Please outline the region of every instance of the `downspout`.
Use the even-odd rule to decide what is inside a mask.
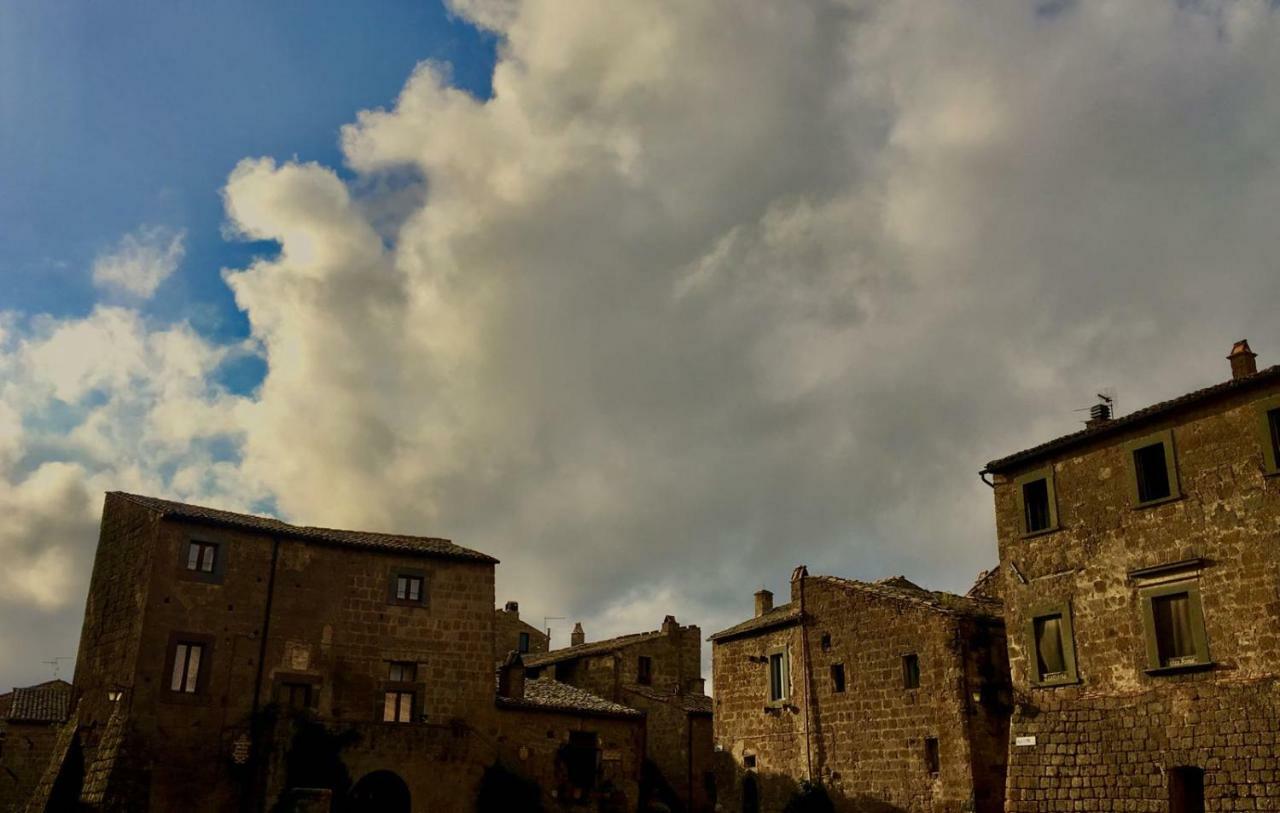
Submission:
[[[799,626],[801,637],[801,649],[804,674],[804,687],[805,697],[803,714],[806,766],[806,780],[812,784],[813,776],[811,729],[812,679],[809,660],[809,646],[806,626],[807,622],[807,616],[805,608],[805,580],[807,576],[807,572],[800,575],[799,582]]]
[[[693,734],[694,714],[686,712],[687,740],[687,810],[695,810],[693,790],[694,782]]]
[[[983,469],[978,474],[983,483],[993,490],[996,484],[992,481],[987,479],[991,473],[988,469]]]
[[[268,636],[274,596],[274,589],[280,542],[278,537],[274,537],[269,575],[268,579],[257,665],[254,683],[250,724],[250,750],[252,769],[249,773],[249,779],[246,783],[240,810],[247,813],[254,807],[261,807],[254,804],[251,797],[253,787],[260,779],[261,757],[259,753],[261,740],[261,725],[258,716],[260,709],[260,694],[264,675]]]

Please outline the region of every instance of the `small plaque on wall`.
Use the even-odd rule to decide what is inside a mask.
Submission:
[[[1015,747],[1031,747],[1036,746],[1037,740],[1035,736],[1019,736],[1015,738]]]
[[[621,752],[617,750],[605,750],[602,754],[603,761],[621,761],[622,757]]]

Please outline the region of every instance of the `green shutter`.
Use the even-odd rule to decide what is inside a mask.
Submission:
[[[1263,471],[1267,474],[1280,474],[1280,462],[1277,458],[1276,441],[1272,434],[1269,413],[1275,410],[1280,410],[1280,396],[1275,396],[1259,401],[1256,405],[1256,428],[1258,441],[1262,449],[1263,461]]]
[[[1134,507],[1146,507],[1176,500],[1182,497],[1173,434],[1171,428],[1140,437],[1126,442],[1123,447],[1128,475],[1131,502]],[[1143,502],[1139,499],[1137,472],[1134,457],[1134,451],[1156,444],[1162,445],[1170,492],[1167,497]]]
[[[1052,464],[1047,465],[1021,475],[1013,480],[1018,516],[1018,526],[1022,536],[1040,535],[1050,533],[1059,529],[1059,523],[1054,476],[1054,468]],[[1049,524],[1047,528],[1032,533],[1027,526],[1024,486],[1039,479],[1044,479],[1046,483],[1049,517]]]
[[[1080,682],[1074,639],[1074,631],[1071,602],[1066,602],[1061,604],[1042,606],[1030,615],[1026,623],[1024,632],[1028,659],[1028,672],[1033,686],[1042,688],[1076,684]],[[1061,621],[1061,632],[1065,671],[1063,677],[1045,681],[1039,670],[1038,645],[1035,632],[1035,621],[1050,617],[1059,617]]]
[[[1168,673],[1182,670],[1201,669],[1212,664],[1209,654],[1204,618],[1198,581],[1190,580],[1141,589],[1139,595],[1148,660],[1148,673]],[[1153,598],[1183,593],[1188,595],[1193,639],[1197,659],[1197,663],[1175,666],[1165,666],[1161,664],[1152,602]]]

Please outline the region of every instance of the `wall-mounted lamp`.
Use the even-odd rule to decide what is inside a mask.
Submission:
[[[115,688],[107,690],[107,698],[109,702],[114,703],[120,700],[123,694],[122,690]]]

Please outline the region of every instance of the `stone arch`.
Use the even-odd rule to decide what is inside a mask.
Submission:
[[[377,770],[367,774],[354,784],[348,796],[347,810],[351,813],[412,813],[411,793],[408,786],[400,776],[389,770]]]

